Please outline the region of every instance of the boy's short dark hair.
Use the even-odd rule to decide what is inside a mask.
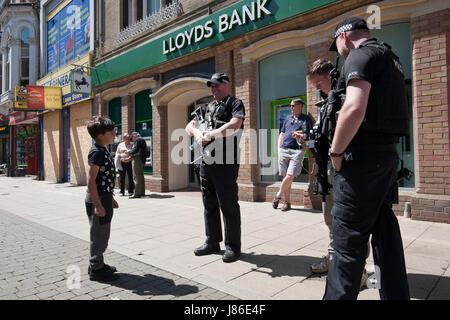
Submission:
[[[115,126],[115,123],[110,119],[106,117],[97,116],[93,116],[88,122],[87,127],[87,129],[90,135],[93,139],[96,139],[98,135],[103,134],[107,133],[106,132],[114,130]]]
[[[334,67],[332,63],[328,60],[324,59],[317,59],[317,60],[313,62],[310,66],[307,71],[307,76],[310,77],[316,75],[328,75],[330,72]]]

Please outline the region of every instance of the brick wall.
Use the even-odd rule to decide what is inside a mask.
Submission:
[[[416,155],[417,181],[418,193],[445,195],[450,195],[450,181],[449,162],[450,158],[449,143],[449,125],[448,100],[449,78],[450,34],[449,30],[450,10],[449,9],[414,18],[411,22],[411,29],[413,46],[414,97],[416,105],[415,119],[417,126],[417,150]]]
[[[121,110],[122,124],[122,134],[127,133],[129,134],[134,131],[134,127],[135,123],[134,118],[134,111],[133,96],[127,95],[128,96],[124,96],[121,98],[122,104]]]

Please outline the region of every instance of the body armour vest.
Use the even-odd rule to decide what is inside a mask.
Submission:
[[[399,136],[404,136],[409,135],[409,122],[410,117],[403,70],[398,58],[392,51],[390,45],[383,43],[379,43],[373,40],[363,43],[357,50],[367,51],[363,54],[370,54],[375,61],[373,62],[374,74],[365,118],[361,126],[360,130],[367,132],[374,132]]]

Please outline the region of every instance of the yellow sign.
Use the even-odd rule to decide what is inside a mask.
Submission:
[[[27,101],[28,109],[34,110],[55,109],[62,109],[62,89],[59,87],[39,86],[27,85]]]
[[[16,87],[15,90],[15,99],[14,108],[17,109],[26,109],[28,108],[27,103],[27,91],[25,87]]]

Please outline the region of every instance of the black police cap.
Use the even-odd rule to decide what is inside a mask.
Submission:
[[[369,29],[365,20],[359,17],[348,17],[350,18],[346,18],[336,26],[335,30],[334,35],[333,34],[334,39],[329,49],[329,51],[337,51],[336,40],[341,34],[343,32],[345,32],[360,29],[364,29],[369,30]]]
[[[207,86],[210,87],[212,83],[218,84],[223,83],[228,83],[230,82],[229,78],[226,74],[222,73],[214,73],[209,81],[207,81]]]

